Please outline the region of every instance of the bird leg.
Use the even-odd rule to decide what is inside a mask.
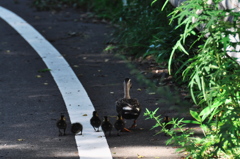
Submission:
[[[95,131],[96,132],[97,132],[95,128],[96,127],[93,127]]]
[[[117,134],[117,136],[120,136],[120,131],[118,131]]]
[[[62,136],[62,133],[60,129],[59,130],[59,136]]]
[[[82,135],[82,130],[80,134],[79,133],[76,135]]]
[[[63,133],[64,137],[66,135],[65,131],[67,130],[65,128],[64,130],[64,135]]]
[[[135,128],[137,126],[136,121],[137,120],[134,120],[132,125],[129,129]]]

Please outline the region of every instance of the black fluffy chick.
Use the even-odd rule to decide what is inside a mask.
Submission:
[[[78,123],[73,123],[71,126],[71,131],[72,133],[82,135],[83,128],[82,124],[81,124],[77,122]],[[81,134],[78,133],[81,132]]]
[[[123,119],[121,115],[118,115],[118,117],[114,125],[115,129],[118,131],[117,135],[120,136],[120,131],[123,131],[125,127],[125,121],[124,123]]]
[[[96,132],[99,132],[99,128],[101,125],[101,120],[98,116],[98,115],[97,111],[93,111],[93,115],[91,119],[90,118],[90,122]]]
[[[113,127],[111,123],[110,124],[109,120],[107,116],[104,116],[104,122],[103,120],[101,127],[102,125],[102,130],[103,130],[106,136],[107,131],[108,133],[109,131],[109,135],[110,137],[111,133]]]
[[[66,135],[65,130],[66,132],[67,124],[65,120],[65,118],[63,114],[61,114],[61,116],[60,120],[58,120],[56,124],[59,130],[59,136]],[[63,134],[62,131],[61,130],[63,130]]]
[[[173,125],[168,123],[172,120],[171,119],[169,116],[165,116],[164,118],[164,122],[166,126],[164,127],[169,130],[173,127]]]

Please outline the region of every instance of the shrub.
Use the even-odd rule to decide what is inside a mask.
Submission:
[[[185,61],[185,69],[183,73],[183,78],[188,81],[191,94],[196,105],[200,106],[199,110],[190,112],[194,120],[176,120],[175,127],[179,127],[183,123],[193,123],[199,125],[202,129],[204,137],[195,137],[190,135],[194,132],[185,132],[183,128],[180,135],[172,132],[167,133],[172,137],[167,143],[173,143],[182,146],[182,149],[189,152],[188,157],[197,158],[239,158],[240,154],[239,135],[240,137],[240,96],[239,92],[240,88],[239,81],[240,76],[239,65],[236,60],[228,55],[228,47],[236,48],[237,43],[231,41],[230,37],[239,33],[239,23],[238,21],[239,13],[231,10],[220,10],[218,6],[219,0],[213,0],[211,4],[208,4],[206,0],[193,0],[185,2],[171,13],[171,21],[178,20],[178,27],[184,26],[183,32],[179,39],[176,43],[171,54],[171,58],[169,60],[169,69],[172,62],[172,58],[177,50],[189,55],[193,53],[185,49],[185,44],[190,42],[186,39],[192,34],[198,38],[194,43],[202,39],[203,43],[198,46],[197,54]],[[156,112],[146,111],[145,115],[156,120],[158,124],[159,120],[154,118]],[[232,21],[224,21],[227,15],[231,16]],[[202,28],[201,32],[196,32],[194,28]],[[196,22],[192,23],[192,19],[196,19]]]

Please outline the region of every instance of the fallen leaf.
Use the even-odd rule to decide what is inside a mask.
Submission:
[[[23,141],[25,139],[18,139],[18,141]]]
[[[80,66],[76,65],[73,65],[73,67],[78,68]]]
[[[83,57],[84,60],[88,58],[87,57]]]
[[[71,36],[76,36],[77,34],[77,32],[70,32],[72,31],[68,32],[68,35]]]
[[[142,156],[138,154],[137,153],[138,158],[142,158],[146,156]]]
[[[108,59],[103,60],[106,62],[107,62],[110,60]]]
[[[41,78],[43,76],[39,75],[36,75],[37,78]]]
[[[138,88],[137,91],[142,91],[142,89],[140,88]]]
[[[87,114],[83,114],[82,116],[87,116]]]
[[[39,73],[42,73],[51,71],[51,69],[46,68],[44,69],[38,70]]]
[[[114,92],[110,92],[110,94],[114,94]]]
[[[116,152],[113,152],[113,154],[116,154]]]
[[[149,92],[149,95],[153,95],[157,93],[154,92]]]

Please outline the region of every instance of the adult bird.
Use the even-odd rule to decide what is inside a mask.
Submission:
[[[134,98],[131,98],[130,94],[130,90],[132,86],[131,79],[129,78],[125,78],[123,85],[124,87],[124,97],[116,101],[116,109],[117,113],[123,117],[125,119],[133,119],[133,123],[130,129],[135,127],[137,126],[136,122],[141,112],[141,107],[138,100]],[[125,128],[126,131],[130,131],[129,130]]]
[[[108,133],[109,131],[109,136],[111,136],[111,132],[113,127],[111,123],[110,124],[109,120],[107,116],[104,116],[104,122],[103,120],[101,127],[102,125],[102,130],[103,130],[106,136],[107,131]]]
[[[71,131],[73,134],[77,134],[82,135],[83,127],[81,123],[77,122],[75,124],[74,122],[71,126]],[[81,132],[81,134],[78,133]]]
[[[99,128],[101,125],[101,120],[98,116],[98,115],[97,111],[93,111],[93,115],[91,119],[90,118],[90,123],[96,132],[99,132]]]
[[[67,124],[65,120],[65,118],[63,114],[61,114],[61,118],[58,120],[56,124],[59,130],[59,136],[66,135],[65,130],[66,132]],[[63,130],[63,134],[62,131],[61,130]]]

